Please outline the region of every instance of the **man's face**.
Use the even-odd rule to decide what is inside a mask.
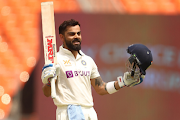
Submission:
[[[77,25],[75,26],[71,26],[67,27],[67,31],[66,29],[64,37],[65,46],[64,47],[70,50],[77,51],[79,51],[81,48],[81,40],[82,42],[80,27],[81,26]]]

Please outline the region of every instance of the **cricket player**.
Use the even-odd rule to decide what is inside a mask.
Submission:
[[[93,107],[93,100],[91,86],[93,86],[96,92],[101,95],[112,94],[116,92],[120,89],[124,87],[129,87],[137,85],[141,83],[143,79],[145,74],[145,70],[149,67],[152,61],[152,57],[151,52],[145,45],[139,44],[132,45],[128,47],[128,52],[131,56],[128,61],[128,65],[129,71],[125,72],[123,76],[119,76],[116,81],[113,81],[106,83],[103,81],[98,71],[98,68],[94,61],[91,57],[84,54],[81,50],[81,42],[82,42],[80,25],[78,21],[72,19],[63,22],[59,27],[59,36],[63,43],[59,48],[59,52],[57,52],[57,60],[58,64],[49,64],[44,66],[41,77],[43,84],[43,91],[45,96],[49,97],[51,94],[51,87],[50,78],[51,78],[57,75],[56,86],[56,90],[57,98],[53,99],[54,103],[57,107],[56,114],[56,120],[98,120],[96,112]]]

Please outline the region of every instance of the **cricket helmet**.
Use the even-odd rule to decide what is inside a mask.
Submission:
[[[133,44],[129,46],[128,45],[127,51],[130,55],[131,54],[130,58],[128,59],[131,64],[133,63],[137,64],[137,65],[139,68],[141,73],[144,75],[146,74],[146,70],[152,63],[153,59],[151,51],[144,45],[142,44]]]

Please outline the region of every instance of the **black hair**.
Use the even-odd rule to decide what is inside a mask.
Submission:
[[[79,25],[80,26],[79,22],[73,19],[69,19],[71,20],[67,20],[62,23],[59,27],[59,34],[63,34],[63,36],[65,32],[67,27],[70,26],[74,26]]]

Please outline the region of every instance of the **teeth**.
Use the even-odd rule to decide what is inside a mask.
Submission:
[[[79,44],[79,42],[74,42],[74,44]]]

